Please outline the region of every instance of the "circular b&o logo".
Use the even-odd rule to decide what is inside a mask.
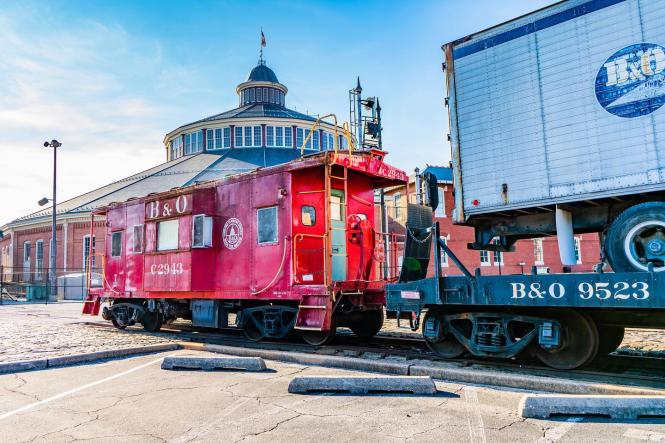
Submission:
[[[223,227],[222,236],[224,245],[230,250],[234,250],[239,247],[242,241],[243,237],[243,228],[242,224],[239,219],[235,218],[231,218],[226,221]]]
[[[661,45],[650,43],[638,43],[623,48],[612,55],[600,68],[596,78],[595,87],[596,96],[601,106],[609,112],[620,117],[629,118],[647,115],[655,111],[665,103],[665,48]]]

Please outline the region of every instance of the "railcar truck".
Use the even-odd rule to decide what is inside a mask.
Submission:
[[[567,370],[588,363],[597,355],[612,352],[621,342],[625,327],[665,327],[665,109],[665,0],[566,0],[443,46],[455,191],[454,222],[474,227],[476,236],[469,249],[511,251],[518,239],[557,235],[563,264],[575,264],[574,233],[599,232],[602,248],[600,261],[607,262],[612,269],[600,264],[593,273],[573,274],[486,276],[468,271],[438,239],[438,227],[408,226],[407,242],[432,242],[436,275],[432,278],[416,278],[403,270],[400,283],[388,286],[387,309],[416,316],[424,311],[423,334],[432,350],[445,357],[455,357],[467,351],[477,355],[511,357],[528,350],[547,365]],[[460,277],[439,277],[438,254],[446,252],[464,272]]]

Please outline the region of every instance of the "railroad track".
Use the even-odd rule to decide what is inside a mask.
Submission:
[[[598,359],[592,364],[582,369],[567,371],[562,371],[546,367],[534,359],[527,357],[509,360],[501,359],[458,358],[453,360],[442,359],[429,350],[423,340],[415,337],[396,336],[383,333],[363,343],[354,335],[341,329],[332,344],[320,346],[314,346],[304,343],[298,336],[285,340],[267,340],[256,342],[247,339],[241,330],[234,328],[215,330],[196,328],[184,323],[178,323],[164,328],[156,335],[169,336],[175,340],[269,350],[299,352],[324,355],[355,357],[377,360],[384,359],[402,361],[424,360],[462,367],[497,370],[562,379],[661,389],[665,389],[665,358],[624,355],[612,355]],[[107,328],[113,327],[110,323],[92,322],[84,322],[88,325]],[[132,333],[153,334],[145,332],[141,327],[130,327],[125,330]]]

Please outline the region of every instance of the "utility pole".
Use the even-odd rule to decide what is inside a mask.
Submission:
[[[56,213],[57,211],[56,188],[57,158],[57,148],[61,146],[61,143],[54,139],[54,140],[44,142],[43,146],[47,148],[49,147],[53,148],[53,174],[52,205],[52,243],[50,248],[49,271],[49,284],[50,288],[45,301],[48,303],[49,297],[53,296],[53,301],[57,300],[57,277],[56,273],[57,255]],[[40,204],[45,200],[48,201],[48,199],[41,199]]]

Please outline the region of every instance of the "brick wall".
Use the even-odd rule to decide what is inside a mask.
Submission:
[[[37,245],[39,241],[43,242],[43,257],[41,267],[42,273],[47,274],[50,264],[50,253],[51,225],[44,224],[39,226],[15,229],[0,241],[0,252],[9,252],[13,236],[14,240],[11,261],[13,265],[14,280],[22,278],[24,266],[24,246],[26,242],[30,242],[29,267],[25,270],[30,274],[39,276],[37,265]],[[84,237],[90,234],[89,221],[59,222],[56,229],[57,241],[57,250],[56,267],[58,276],[67,273],[80,272],[84,269],[83,256]],[[95,239],[95,251],[100,254],[104,249],[105,221],[95,221],[94,233]]]
[[[439,184],[440,188],[444,189],[443,213],[435,218],[440,224],[442,237],[446,237],[448,246],[466,267],[472,271],[479,267],[482,273],[487,275],[510,274],[525,272],[530,272],[532,266],[547,268],[553,273],[563,272],[563,266],[560,260],[557,240],[556,236],[542,238],[543,263],[536,263],[535,256],[535,240],[528,239],[518,241],[515,246],[515,251],[499,254],[488,251],[485,253],[488,260],[481,264],[481,252],[467,249],[467,244],[474,241],[474,232],[473,228],[453,224],[451,217],[454,204],[452,184]],[[598,233],[575,235],[579,239],[581,263],[571,267],[571,272],[578,272],[591,271],[594,265],[600,262],[600,247]],[[406,207],[407,197],[404,187],[386,192],[387,211],[391,219],[389,223],[392,232],[399,231],[400,227],[406,220]],[[447,264],[442,260],[442,275],[458,275],[462,273],[450,259]],[[397,193],[401,194],[400,204],[402,208],[399,220],[394,220],[393,196]],[[413,184],[410,184],[409,200],[414,203]],[[433,260],[430,260],[430,266],[429,275],[433,274]],[[494,259],[502,257],[502,263]]]

